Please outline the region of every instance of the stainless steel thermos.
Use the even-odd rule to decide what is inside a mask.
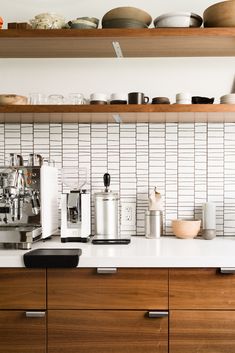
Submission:
[[[102,236],[106,239],[111,239],[118,238],[119,234],[119,198],[118,193],[113,192],[109,190],[110,182],[110,176],[107,172],[104,176],[104,182],[105,190],[102,192],[95,193],[95,236]]]
[[[162,234],[163,230],[163,216],[162,211],[154,210],[149,210],[151,211],[146,211],[145,218],[145,236],[148,238],[160,238]]]

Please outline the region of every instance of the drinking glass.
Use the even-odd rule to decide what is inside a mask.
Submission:
[[[83,94],[79,93],[70,93],[68,97],[69,99],[69,104],[76,105],[80,105],[85,103],[85,102]]]
[[[52,105],[59,105],[64,104],[64,96],[59,94],[51,94],[53,95],[49,95],[48,98],[48,103]]]
[[[44,94],[38,92],[34,92],[29,94],[29,104],[34,105],[43,104],[47,104],[47,96]]]

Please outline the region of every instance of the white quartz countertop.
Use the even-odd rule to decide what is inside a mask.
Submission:
[[[159,239],[150,239],[135,236],[131,238],[131,243],[128,245],[94,245],[90,243],[60,243],[60,237],[53,237],[53,239],[42,242],[42,241],[33,244],[32,250],[39,248],[82,248],[82,253],[78,267],[88,268],[105,267],[131,267],[135,268],[142,267],[149,268],[153,267],[160,268],[168,267],[172,268],[177,267],[181,267],[185,268],[190,267],[198,268],[205,267],[211,268],[228,267],[235,267],[235,238],[218,238],[208,241],[201,239],[183,240],[172,237],[163,237]],[[0,249],[0,267],[24,267],[23,256],[27,251],[19,250],[8,250]]]

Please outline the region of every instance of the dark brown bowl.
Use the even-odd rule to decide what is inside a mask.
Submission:
[[[193,98],[192,96],[192,104],[213,104],[214,102],[214,100],[215,98],[202,97],[198,96],[194,96]]]

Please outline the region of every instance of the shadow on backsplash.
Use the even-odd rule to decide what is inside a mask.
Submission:
[[[91,190],[92,195],[103,188],[103,174],[107,171],[112,175],[111,189],[119,192],[121,205],[130,204],[136,209],[136,216],[131,226],[122,219],[121,226],[121,233],[127,235],[131,234],[144,235],[144,215],[148,205],[149,192],[156,186],[162,195],[164,203],[164,234],[171,235],[171,220],[178,218],[201,218],[201,204],[207,201],[215,202],[217,210],[217,235],[231,236],[235,234],[235,124],[177,123],[165,124],[36,124],[0,124],[0,159],[2,165],[10,152],[16,152],[22,154],[26,158],[30,152],[39,153],[51,160],[55,160],[58,168],[65,167],[85,167],[88,171],[88,186]],[[94,216],[94,200],[92,200],[92,213]],[[59,178],[60,187],[62,192],[61,178]]]

